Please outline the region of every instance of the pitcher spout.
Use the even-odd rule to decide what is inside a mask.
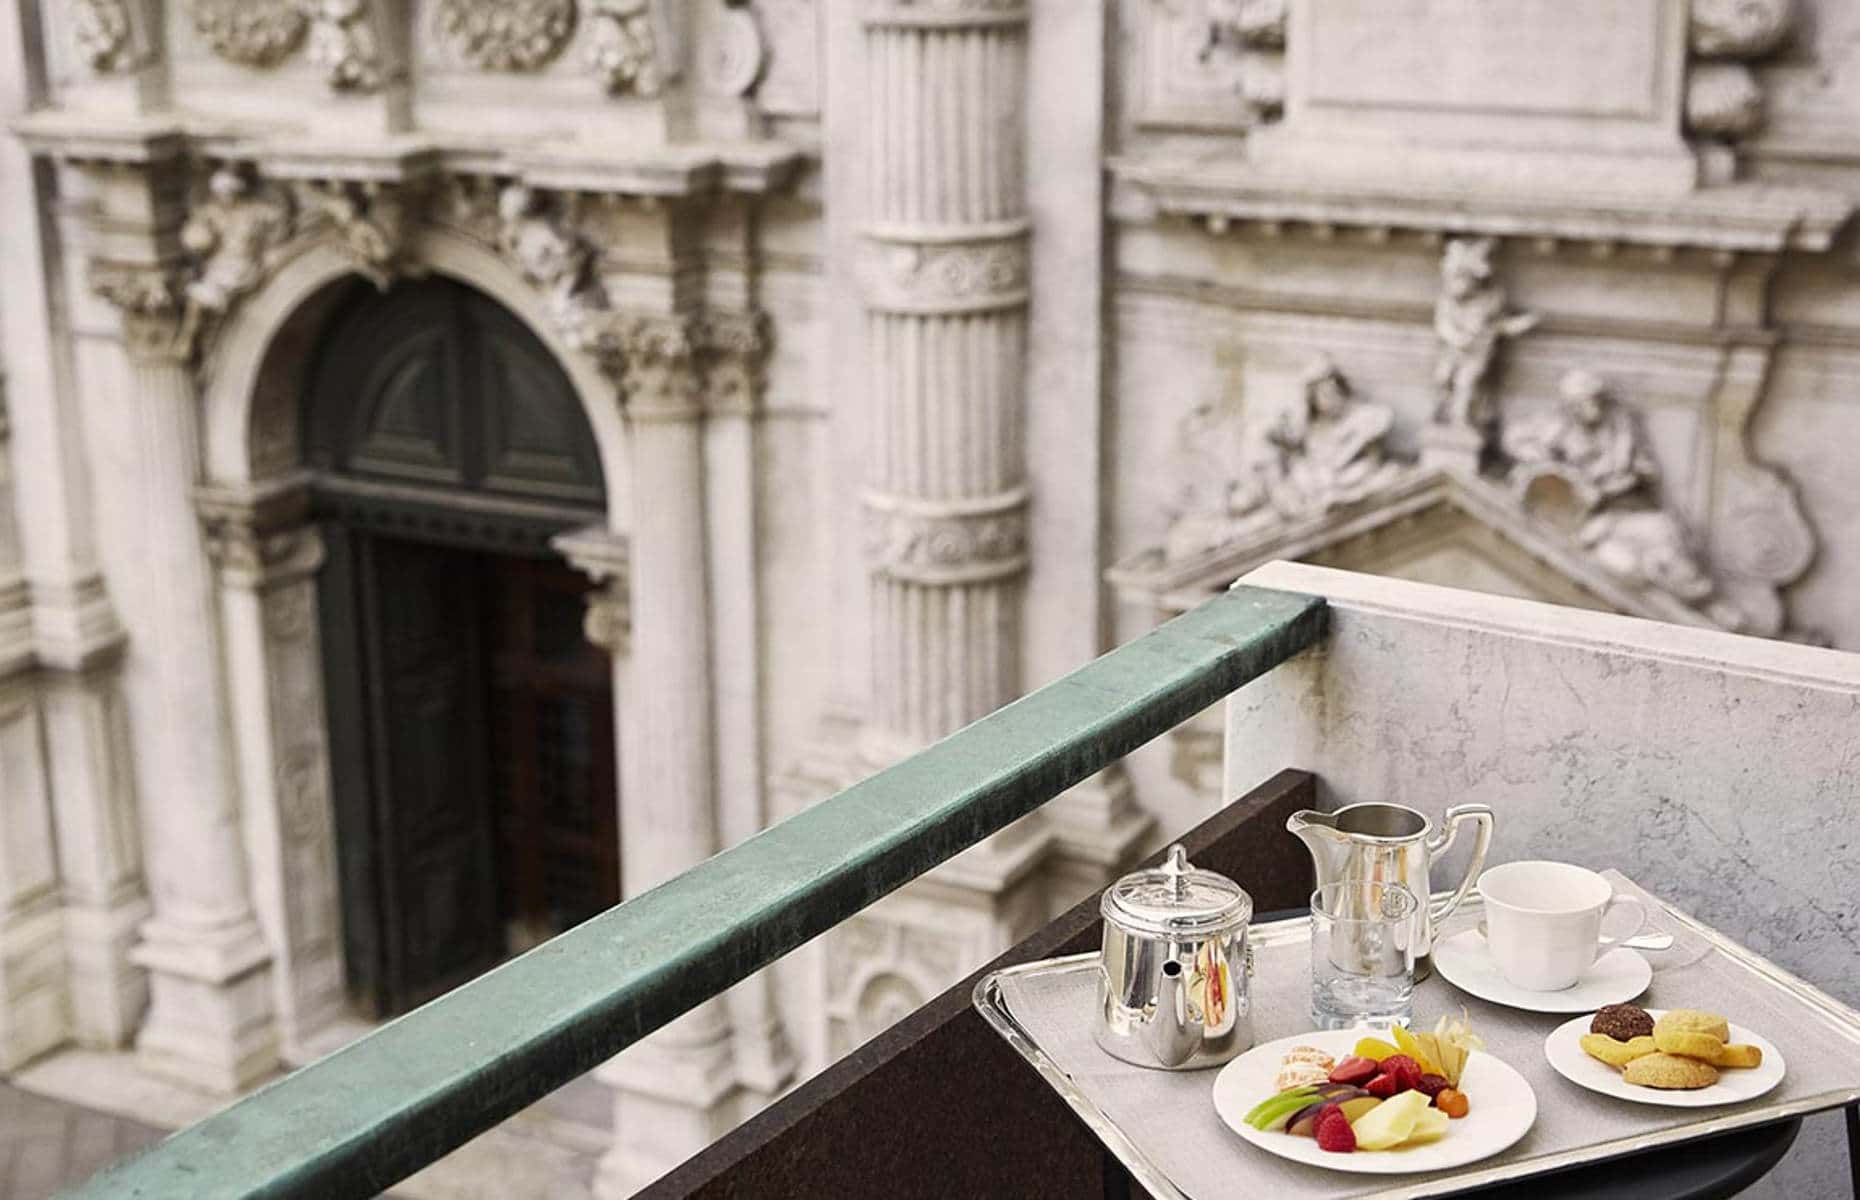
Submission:
[[[1350,835],[1336,827],[1336,815],[1315,810],[1302,810],[1287,818],[1286,829],[1301,839],[1313,859],[1316,882],[1319,886],[1342,878],[1343,858],[1347,853]]]

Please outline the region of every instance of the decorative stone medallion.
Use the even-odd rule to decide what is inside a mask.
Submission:
[[[294,0],[191,0],[189,9],[195,31],[218,57],[243,66],[262,68],[274,66],[290,55],[303,40],[310,21],[302,5]]]
[[[139,60],[134,43],[131,19],[123,0],[76,0],[71,11],[73,41],[79,56],[95,71],[106,74],[129,69]]]
[[[538,70],[558,56],[574,32],[576,17],[575,0],[441,0],[436,9],[435,28],[440,40],[461,60],[486,71],[523,72]]]

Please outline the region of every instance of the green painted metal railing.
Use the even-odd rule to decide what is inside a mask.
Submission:
[[[71,1194],[96,1200],[370,1196],[393,1184],[903,884],[936,866],[1319,640],[1326,628],[1326,607],[1318,597],[1238,587],[963,729],[951,737],[583,924],[104,1172]]]

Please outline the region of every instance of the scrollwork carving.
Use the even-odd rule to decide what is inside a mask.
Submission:
[[[525,72],[538,70],[558,56],[574,32],[576,17],[575,0],[441,0],[436,9],[435,27],[440,39],[461,60],[486,71]]]
[[[1706,57],[1752,58],[1769,53],[1780,46],[1790,34],[1794,15],[1792,0],[1690,0],[1689,40],[1692,53]]]
[[[279,64],[301,44],[309,24],[309,19],[300,0],[191,0],[188,7],[194,29],[216,56],[247,67],[266,68]]]
[[[866,545],[867,559],[874,573],[921,584],[953,584],[1005,578],[1023,571],[1027,562],[1027,530],[1024,490],[982,500],[930,501],[876,494],[867,496],[868,527]]]
[[[627,314],[612,322],[603,344],[610,361],[617,365],[621,393],[628,416],[635,420],[686,420],[701,413],[697,354],[698,331],[689,317]]]
[[[770,326],[766,314],[759,312],[725,313],[707,313],[699,320],[697,333],[708,410],[714,413],[750,415],[759,407],[765,383],[766,365],[771,345]]]
[[[326,219],[337,236],[338,243],[354,262],[355,270],[383,291],[405,270],[403,257],[411,199],[406,185],[388,185],[342,181],[313,181],[301,187],[302,209]]]
[[[1764,94],[1751,70],[1741,63],[1726,62],[1693,63],[1687,78],[1684,114],[1687,129],[1695,134],[1734,139],[1755,133],[1763,126],[1765,112]]]
[[[571,213],[560,199],[552,199],[520,183],[512,183],[499,192],[497,206],[499,226],[498,244],[528,280],[543,290],[558,327],[571,347],[590,349],[599,336],[595,316],[607,306],[592,273],[594,250],[575,228]]]
[[[314,0],[307,55],[310,62],[320,70],[331,88],[340,91],[369,92],[378,89],[383,81],[383,69],[378,38],[374,29],[368,0]]]
[[[611,93],[656,96],[663,90],[664,72],[660,64],[658,40],[649,0],[591,0],[587,57],[590,69]]]
[[[117,309],[122,319],[126,348],[132,357],[143,361],[183,362],[191,358],[191,337],[183,338],[181,283],[176,272],[169,267],[95,260],[89,265],[88,282],[91,291]]]
[[[124,0],[76,0],[71,10],[73,40],[80,58],[95,71],[106,74],[129,70],[143,61],[135,42],[132,18]]]
[[[868,304],[875,310],[908,313],[954,313],[1012,307],[1027,301],[1029,272],[1029,251],[1026,236],[1017,230],[997,235],[982,235],[960,240],[934,241],[879,234],[869,243],[864,272]]]

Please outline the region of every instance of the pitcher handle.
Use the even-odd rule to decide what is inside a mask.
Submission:
[[[1455,893],[1429,909],[1429,927],[1436,930],[1448,919],[1464,899],[1479,876],[1488,850],[1493,830],[1494,813],[1490,806],[1482,803],[1469,803],[1449,807],[1444,813],[1442,833],[1428,847],[1430,861],[1448,851],[1455,841],[1462,822],[1471,821],[1477,824],[1473,852],[1464,876]]]

